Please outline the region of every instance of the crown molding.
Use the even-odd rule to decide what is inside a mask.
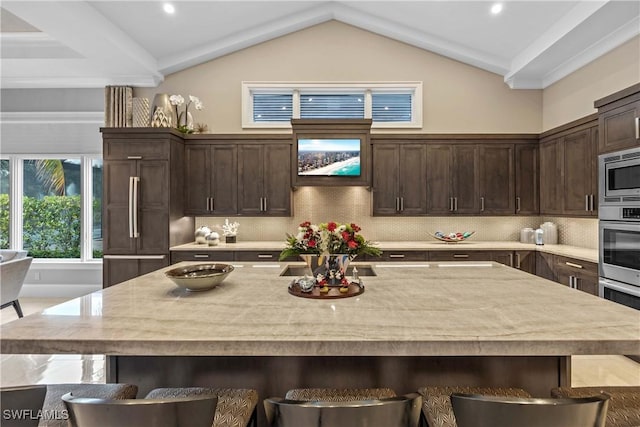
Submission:
[[[104,112],[68,111],[62,112],[0,112],[0,122],[3,124],[69,124],[86,123],[104,125]]]

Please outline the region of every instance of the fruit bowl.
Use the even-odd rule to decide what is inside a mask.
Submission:
[[[165,272],[166,277],[172,280],[178,287],[183,288],[189,291],[202,291],[211,289],[219,285],[234,269],[233,265],[218,263],[210,264],[198,264],[175,268]]]
[[[438,240],[446,242],[453,243],[461,242],[467,239],[473,235],[476,231],[466,232],[462,232],[442,233],[441,231],[437,231],[433,234],[430,235]]]

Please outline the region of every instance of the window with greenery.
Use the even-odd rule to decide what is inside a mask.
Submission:
[[[337,118],[372,118],[372,128],[417,128],[422,127],[422,82],[365,83],[286,83],[242,82],[242,126],[246,128],[257,127],[290,128],[290,119]]]
[[[103,161],[100,159],[93,159],[92,163],[92,243],[91,250],[93,258],[102,258],[103,253],[102,238],[102,187]]]
[[[23,248],[29,251],[29,255],[35,258],[80,258],[81,254],[81,164],[80,159],[40,159],[38,160],[24,160],[23,168]]]
[[[6,159],[1,159],[0,162],[0,249],[9,249],[10,217],[10,199],[9,195],[10,187],[10,162]]]

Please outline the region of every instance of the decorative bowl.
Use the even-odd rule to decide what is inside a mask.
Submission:
[[[202,291],[212,289],[221,283],[234,269],[233,265],[218,263],[213,264],[196,264],[172,269],[165,272],[165,275],[175,283],[178,287],[183,288],[189,291]]]
[[[473,235],[476,231],[466,232],[460,232],[444,233],[437,231],[433,234],[430,235],[438,240],[451,243],[461,242],[467,239]]]

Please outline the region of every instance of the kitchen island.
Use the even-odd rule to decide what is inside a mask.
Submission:
[[[535,395],[546,396],[553,386],[570,385],[570,354],[640,354],[640,312],[493,262],[417,263],[372,263],[376,276],[362,277],[366,292],[356,297],[334,300],[315,300],[290,296],[286,288],[293,278],[279,275],[286,265],[279,263],[242,263],[217,289],[193,294],[179,289],[160,270],[65,303],[1,326],[1,353],[63,353],[106,354],[108,358],[108,381],[132,382],[140,385],[140,395],[157,386],[207,385],[256,388],[262,397],[284,394],[287,389],[297,387],[359,387],[388,386],[403,394],[428,384],[452,384],[523,387]]]

